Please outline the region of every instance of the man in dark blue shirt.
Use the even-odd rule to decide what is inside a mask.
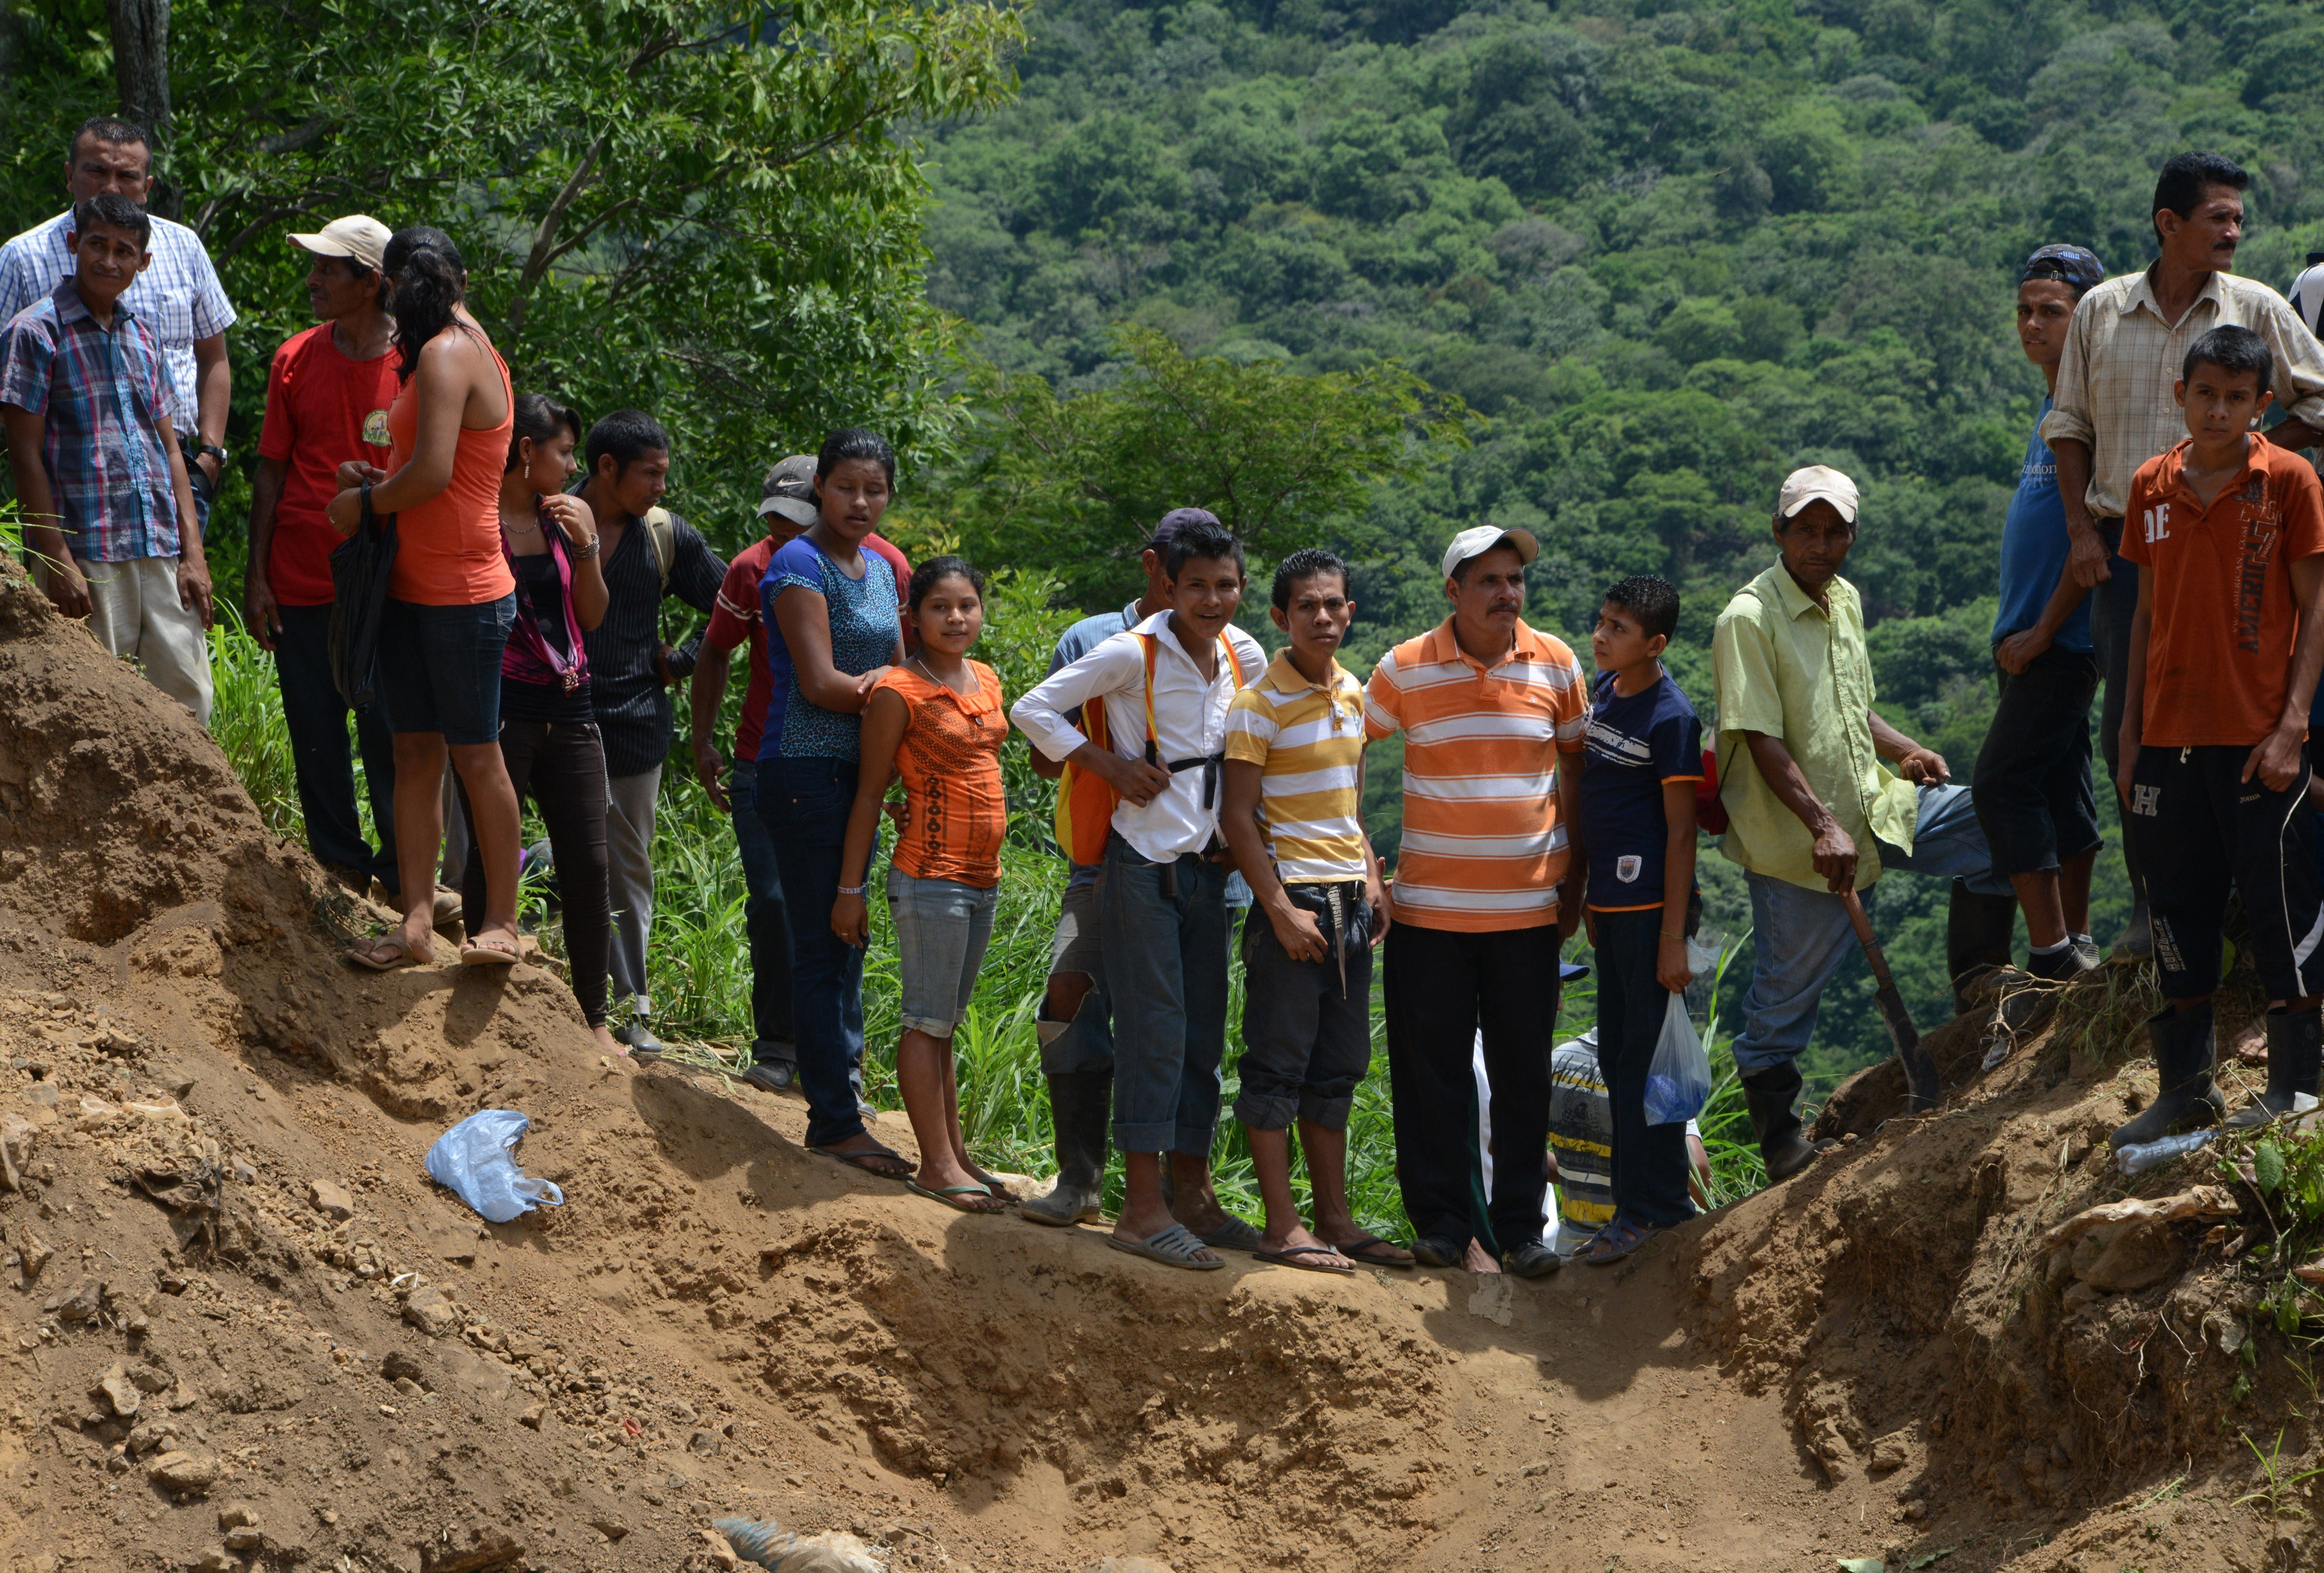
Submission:
[[[2037,431],[2030,437],[2020,480],[2008,511],[2002,539],[1998,614],[1992,633],[2000,690],[1999,704],[1976,765],[1973,803],[1993,854],[1995,870],[2009,878],[2025,916],[2034,976],[2062,981],[2099,963],[2088,917],[2091,871],[2100,842],[2092,776],[2089,713],[2099,679],[2087,592],[2067,569],[2070,542],[2054,459]],[[2096,255],[2077,245],[2047,245],[2028,257],[2017,293],[2016,319],[2022,347],[2053,392],[2069,323],[2082,295],[2105,277]],[[1952,904],[1952,922],[1976,926],[1978,934],[1950,937],[1996,967],[2008,965],[2015,911],[2009,898],[1976,897]],[[2051,407],[2045,396],[2035,424]]]

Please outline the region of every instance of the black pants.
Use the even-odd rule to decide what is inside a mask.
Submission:
[[[2089,711],[2099,680],[2098,664],[2092,655],[2052,646],[2015,676],[1997,668],[2000,702],[1976,762],[1972,805],[1991,851],[1994,872],[2007,876],[2057,869],[2064,860],[2095,850],[2101,843],[2092,778]]]
[[[611,910],[606,837],[606,776],[601,737],[596,725],[507,720],[502,722],[500,744],[507,771],[520,804],[529,792],[539,807],[551,846],[561,905],[560,915],[573,991],[590,1027],[601,1026],[607,1018],[607,969],[611,939]],[[460,808],[469,831],[469,850],[463,880],[464,921],[472,934],[480,927],[487,894],[482,855],[475,836],[472,811],[463,785]]]
[[[356,739],[380,842],[375,853],[364,837],[356,804],[347,726],[349,710],[335,686],[328,654],[329,606],[280,606],[281,630],[274,637],[277,674],[309,847],[318,860],[378,879],[392,894],[400,891],[393,828],[394,771],[392,740],[380,706],[355,713]]]
[[[1475,1106],[1472,1055],[1480,1027],[1490,1096],[1494,1174],[1487,1217],[1499,1241],[1513,1244],[1540,1238],[1545,1219],[1549,1075],[1559,995],[1557,929],[1554,923],[1519,930],[1470,934],[1395,923],[1385,940],[1385,999],[1400,1190],[1407,1217],[1419,1235],[1462,1245],[1475,1235],[1469,1202]]]
[[[1611,1120],[1611,1187],[1617,1217],[1655,1227],[1679,1223],[1695,1216],[1688,1188],[1689,1156],[1683,1123],[1648,1124],[1644,1106],[1647,1077],[1672,995],[1658,981],[1656,967],[1664,910],[1658,909],[1595,913],[1598,994],[1598,1054],[1600,1074],[1609,1094]]]
[[[1371,920],[1361,881],[1331,885],[1303,884],[1285,887],[1292,902],[1314,918],[1327,946],[1338,945],[1323,961],[1296,961],[1287,955],[1263,911],[1246,919],[1243,939],[1246,978],[1243,1052],[1238,1065],[1237,1118],[1252,1129],[1281,1132],[1298,1120],[1337,1132],[1346,1131],[1355,1088],[1369,1069],[1370,1058]],[[1341,917],[1336,928],[1331,911],[1332,891],[1338,892]]]
[[[2324,906],[2311,841],[2313,815],[2305,809],[2310,761],[2305,747],[2294,780],[2284,791],[2272,791],[2257,778],[2240,780],[2251,750],[2247,745],[2188,747],[2142,746],[2133,768],[2132,802],[2126,822],[2146,873],[2155,958],[2164,996],[2184,1000],[2210,995],[2219,984],[2222,930],[2230,888],[2241,896],[2255,967],[2271,999],[2292,999],[2324,993]]]
[[[2100,712],[2099,748],[2110,783],[2118,778],[2119,742],[2128,677],[2131,634],[2138,594],[2140,569],[2119,555],[2123,520],[2094,517],[2092,523],[2107,547],[2110,578],[2090,590],[2092,642],[2105,688]],[[2123,850],[2126,874],[2135,900],[2145,899],[2146,889],[2138,839],[2126,829]]]

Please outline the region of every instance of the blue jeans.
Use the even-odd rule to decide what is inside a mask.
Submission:
[[[918,877],[891,865],[886,879],[886,893],[898,941],[900,980],[900,1025],[903,1030],[949,1041],[964,1016],[973,998],[976,978],[988,948],[998,905],[998,886],[977,886],[954,880]]]
[[[493,601],[461,606],[431,606],[388,597],[382,615],[377,659],[381,702],[390,728],[396,733],[440,734],[449,746],[475,746],[498,742],[501,665],[514,616],[514,592]]]
[[[1177,1152],[1208,1158],[1217,1119],[1228,1001],[1229,922],[1224,901],[1225,870],[1196,855],[1166,865],[1148,862],[1116,835],[1109,842],[1096,884],[1108,990],[1114,1011],[1114,1141],[1123,1153]]]
[[[1081,973],[1092,983],[1067,1030],[1040,1045],[1040,1055],[1045,1076],[1092,1072],[1112,1073],[1113,1050],[1110,1000],[1106,991],[1094,865],[1074,865],[1062,898],[1049,968],[1051,975]]]
[[[856,761],[833,758],[792,758],[770,766],[770,790],[757,794],[757,812],[774,846],[783,888],[802,916],[793,933],[793,984],[798,1084],[810,1106],[806,1142],[809,1147],[831,1147],[862,1133],[865,1128],[854,1096],[864,1041],[862,989],[863,951],[834,935],[827,919],[839,885],[843,842],[859,778]]]
[[[791,934],[775,846],[756,808],[759,761],[735,758],[732,763],[727,787],[733,825],[746,888],[744,913],[752,970],[752,1004],[754,1027],[753,1060],[794,1058]]]
[[[400,891],[393,828],[394,746],[381,707],[374,705],[355,713],[355,747],[361,755],[380,844],[375,853],[364,838],[357,810],[347,729],[348,708],[337,690],[328,653],[329,606],[278,607],[281,628],[274,637],[276,671],[292,754],[297,789],[310,850],[320,863],[341,865],[379,880],[392,894]]]
[[[1786,1062],[1806,1048],[1812,1036],[1822,994],[1857,946],[1842,897],[1752,872],[1746,874],[1753,905],[1755,958],[1753,976],[1744,1004],[1746,1027],[1734,1044],[1738,1069],[1747,1075]],[[2013,893],[2007,879],[1996,874],[1969,788],[1923,785],[1919,791],[1914,850],[1908,854],[1883,841],[1877,849],[1884,870],[1960,879],[1972,893],[2006,896]]]

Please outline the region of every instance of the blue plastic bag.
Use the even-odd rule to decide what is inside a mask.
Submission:
[[[1646,1079],[1643,1102],[1648,1124],[1677,1124],[1697,1117],[1713,1089],[1708,1055],[1686,1010],[1683,995],[1669,995],[1665,1021]]]
[[[525,1177],[513,1158],[512,1148],[529,1128],[529,1116],[513,1110],[485,1109],[460,1122],[438,1139],[426,1155],[425,1167],[433,1180],[451,1189],[490,1223],[507,1223],[539,1205],[562,1206],[562,1192],[552,1181]]]

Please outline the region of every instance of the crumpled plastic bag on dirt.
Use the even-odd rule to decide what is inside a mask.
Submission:
[[[454,1191],[484,1218],[492,1223],[508,1223],[539,1205],[563,1206],[562,1191],[551,1181],[526,1177],[513,1159],[512,1149],[530,1126],[529,1116],[513,1110],[485,1109],[461,1121],[438,1139],[426,1155],[425,1167],[433,1180]]]

